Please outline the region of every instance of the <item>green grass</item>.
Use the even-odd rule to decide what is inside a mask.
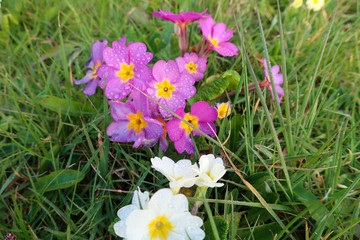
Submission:
[[[137,188],[153,192],[168,185],[165,178],[150,168],[150,157],[167,155],[175,160],[183,158],[197,159],[199,154],[210,153],[224,155],[223,148],[215,141],[196,138],[197,153],[192,156],[177,154],[172,145],[164,155],[158,147],[133,149],[130,144],[110,142],[105,133],[106,128],[111,121],[107,100],[101,91],[90,97],[83,95],[81,86],[72,85],[71,77],[80,79],[84,73],[83,65],[90,56],[90,46],[93,41],[105,38],[112,42],[126,35],[129,40],[144,42],[154,54],[153,61],[174,59],[180,54],[173,31],[173,24],[152,17],[151,12],[159,9],[175,11],[201,11],[206,8],[217,22],[224,22],[235,32],[232,40],[239,48],[239,56],[230,58],[221,57],[214,52],[210,54],[205,78],[231,69],[240,73],[241,79],[235,95],[228,96],[234,105],[231,117],[221,121],[220,141],[225,142],[230,131],[230,137],[225,146],[234,166],[228,164],[229,170],[224,179],[225,186],[209,192],[198,213],[212,230],[213,236],[221,235],[220,229],[215,229],[219,216],[228,220],[229,228],[228,239],[360,239],[360,217],[360,123],[360,31],[360,4],[356,0],[342,1],[328,0],[324,9],[318,12],[289,8],[290,1],[280,1],[279,9],[276,0],[240,1],[201,1],[201,6],[190,0],[183,3],[152,1],[137,2],[108,0],[100,1],[52,1],[2,0],[0,20],[0,204],[0,239],[8,232],[13,232],[20,239],[116,239],[109,231],[110,224],[115,221],[117,210],[131,201],[131,194],[126,193]],[[260,60],[263,57],[273,64],[280,65],[284,78],[285,97],[280,105],[272,100],[269,91],[263,89],[241,92],[241,88],[264,78]],[[195,45],[200,38],[198,23],[190,26],[191,45]],[[76,174],[65,175],[63,169],[73,169]],[[51,173],[51,180],[41,178]]]

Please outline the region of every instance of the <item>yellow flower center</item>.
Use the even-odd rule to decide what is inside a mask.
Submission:
[[[217,39],[213,39],[210,34],[208,37],[210,41],[214,46],[216,48],[220,48],[220,46],[218,44],[218,40]]]
[[[159,238],[164,240],[168,239],[169,232],[174,228],[174,227],[167,217],[163,215],[164,216],[160,216],[151,221],[148,226],[149,227],[149,231],[150,239],[157,239]]]
[[[99,66],[100,67],[101,66],[101,62],[98,60],[96,64],[95,66],[94,64],[93,71],[90,75],[92,78],[96,78],[97,77],[96,73]]]
[[[147,122],[142,118],[142,113],[139,111],[138,110],[136,114],[130,114],[127,116],[130,121],[127,126],[128,129],[131,130],[135,129],[136,134],[139,134],[141,130],[147,126]]]
[[[206,175],[209,176],[212,181],[213,181],[215,180],[211,177],[210,172],[206,172]]]
[[[320,2],[318,0],[314,0],[313,2],[314,4],[318,4]]]
[[[175,89],[176,88],[175,85],[170,84],[168,80],[166,79],[165,79],[160,83],[155,84],[155,87],[158,89],[156,93],[156,96],[159,97],[171,98],[172,94],[172,93]]]
[[[272,90],[272,86],[270,81],[267,77],[266,80],[266,86],[271,90]]]
[[[231,113],[231,109],[229,107],[228,103],[222,103],[218,108],[218,118],[221,119],[225,118],[225,117],[230,115]]]
[[[134,77],[134,73],[133,68],[134,70],[134,65],[132,64],[128,65],[124,63],[122,63],[121,66],[121,70],[116,73],[116,75],[122,79],[122,82],[126,82]]]
[[[198,118],[187,113],[184,118],[184,120],[185,120],[191,124],[195,127],[197,128],[199,127],[198,122]],[[180,127],[185,129],[186,134],[189,134],[193,129],[193,128],[186,124],[187,123],[181,122]]]
[[[197,71],[196,70],[197,68],[197,64],[194,64],[191,60],[187,65],[186,63],[186,67],[190,73],[196,73]]]

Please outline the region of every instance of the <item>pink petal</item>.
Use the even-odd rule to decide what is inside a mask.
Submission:
[[[194,144],[192,140],[189,136],[190,135],[184,134],[182,138],[181,138],[177,141],[174,142],[175,149],[180,153],[184,152],[185,150],[188,154],[192,154],[196,151],[195,150]]]
[[[135,141],[133,145],[133,148],[136,148],[140,146],[144,139],[144,134],[142,130],[139,134],[134,134],[132,140],[133,141]]]
[[[284,92],[283,88],[279,85],[275,85],[277,94],[283,97],[284,97]]]
[[[147,127],[144,129],[145,133],[145,138],[147,139],[151,139],[158,138],[163,135],[164,132],[162,123],[158,121],[153,119],[148,118],[144,120],[147,122]]]
[[[125,36],[121,38],[118,42],[120,46],[121,47],[125,48],[126,46],[126,36]]]
[[[184,99],[188,99],[192,97],[196,93],[196,89],[193,85],[195,82],[194,78],[189,74],[181,74],[181,77],[179,81],[175,84],[176,88],[173,94],[180,93]]]
[[[157,82],[161,82],[162,80],[166,78],[166,74],[165,70],[166,66],[166,62],[164,60],[160,60],[154,64],[152,71],[153,76]]]
[[[129,130],[127,127],[129,121],[125,121],[124,120],[120,121],[115,121],[110,124],[107,129],[107,135],[111,137],[110,139],[111,141],[122,142],[128,142],[129,140],[130,135],[132,134],[133,130]]]
[[[213,31],[213,38],[218,40],[218,42],[225,42],[229,40],[233,37],[233,33],[231,29],[226,30],[226,24],[222,23],[218,23],[214,26]]]
[[[186,63],[190,63],[188,62],[193,61],[195,63],[197,62],[199,58],[196,53],[192,52],[189,54],[190,53],[185,53],[184,58]]]
[[[193,105],[191,108],[191,115],[196,116],[199,120],[199,122],[214,122],[217,118],[218,114],[216,108],[212,107],[210,107],[208,103],[203,101],[199,101],[194,104]]]
[[[180,77],[180,74],[179,69],[176,62],[173,60],[169,60],[166,66],[165,71],[165,78],[172,84],[176,83]]]
[[[199,125],[199,130],[200,130],[205,133],[213,137],[215,137],[216,129],[215,125],[212,123],[204,122],[200,122]],[[202,134],[198,132],[195,129],[192,133],[197,136],[202,136]]]
[[[177,59],[175,60],[178,66],[180,74],[181,73],[185,71],[187,71],[186,67],[185,64],[186,66],[185,58],[181,57],[177,57],[179,58],[175,58]],[[185,56],[187,54],[186,52]]]
[[[181,121],[181,120],[177,118],[172,118],[166,125],[166,129],[168,133],[169,138],[173,141],[176,141],[182,137],[186,130],[180,127]],[[178,109],[175,113],[179,115],[180,117],[184,117],[185,115],[184,110],[182,109]]]
[[[136,65],[134,68],[134,78],[131,80],[136,88],[138,88],[143,91],[145,91],[148,86],[149,82],[153,79],[152,73],[152,69],[149,67],[142,65]]]
[[[215,24],[215,22],[211,17],[207,17],[209,18],[206,18],[206,20],[202,19],[199,20],[199,24],[202,31],[204,37],[208,40],[209,40],[208,36],[211,35],[212,37],[212,29]]]
[[[128,120],[127,115],[136,113],[135,109],[129,104],[128,104],[121,102],[113,101],[109,101],[109,104],[111,108],[111,114],[114,120],[117,121],[124,120]]]
[[[160,137],[159,141],[160,143],[160,148],[163,152],[167,152],[166,151],[168,147],[168,142],[166,138],[167,137]]]
[[[120,69],[121,63],[125,63],[128,64],[128,50],[124,47],[122,47],[120,43],[115,41],[114,41],[112,45],[113,45],[113,48],[108,47],[104,49],[103,54],[104,61],[105,61],[108,66],[113,67],[117,69]]]
[[[235,44],[228,42],[223,42],[218,45],[221,47],[217,48],[211,48],[214,50],[220,54],[220,55],[225,56],[231,56],[238,55],[238,49]]]
[[[92,78],[91,73],[94,71],[88,70],[85,76],[81,79],[80,80],[72,79],[75,84],[78,85],[87,83],[93,79],[93,76]]]
[[[107,83],[111,80],[115,78],[119,78],[116,75],[116,73],[118,70],[112,67],[105,65],[101,65],[98,71],[97,72],[98,75],[101,79],[98,84],[103,90],[104,88],[104,81],[105,79]]]
[[[133,63],[136,66],[147,65],[151,60],[153,56],[153,54],[149,52],[146,52],[147,49],[145,44],[140,42],[138,42],[128,46],[130,61],[129,63]]]
[[[124,98],[131,92],[132,88],[128,83],[123,83],[121,79],[122,78],[117,78],[110,80],[107,84],[105,91],[105,94],[107,98],[112,99],[116,99],[120,100]]]
[[[185,100],[182,95],[176,94],[173,93],[171,98],[167,99],[165,98],[161,98],[159,101],[159,103],[163,105],[165,107],[174,112],[180,108],[185,108],[186,103]],[[163,117],[165,118],[172,117],[172,114],[165,109],[160,106],[159,105],[159,110]]]
[[[100,78],[95,78],[89,82],[84,89],[83,93],[89,96],[93,95],[94,94],[95,94],[98,83],[98,79]]]
[[[128,104],[132,105],[135,110],[134,113],[137,111],[141,111],[143,115],[144,116],[148,117],[150,115],[149,110],[149,99],[142,93],[135,89],[130,93],[130,94],[126,102]]]
[[[207,63],[207,59],[203,57],[199,57],[198,61],[197,62],[198,67],[198,71],[203,73],[204,72],[205,72],[207,68],[207,64],[205,63]]]
[[[100,61],[101,64],[103,61],[103,51],[106,47],[108,43],[106,39],[104,39],[103,42],[97,41],[94,42],[91,47],[92,59],[94,63],[97,63],[97,61]]]

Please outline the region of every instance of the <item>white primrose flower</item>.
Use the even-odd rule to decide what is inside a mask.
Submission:
[[[140,190],[136,190],[134,193],[132,200],[132,204],[123,207],[118,210],[117,214],[120,219],[120,221],[116,222],[114,225],[114,229],[116,234],[121,237],[125,238],[126,237],[125,226],[126,220],[131,213],[135,210],[143,209],[147,209],[147,207],[149,199],[149,192],[145,191],[147,192],[142,193]]]
[[[181,187],[185,187],[188,188],[194,185],[196,181],[196,176],[198,173],[198,168],[196,164],[192,165],[190,160],[185,159],[177,161],[176,163],[168,157],[164,157],[161,159],[157,157],[151,159],[152,167],[156,170],[160,172],[168,179],[170,183],[170,187],[174,194],[178,193]]]
[[[217,183],[217,182],[226,172],[223,162],[224,161],[220,158],[215,158],[213,154],[208,154],[210,155],[202,155],[199,160],[199,173],[198,171],[199,176],[196,182],[196,186],[197,185],[200,187],[220,187],[224,185],[223,183]]]
[[[146,209],[136,209],[131,212],[126,219],[126,223],[121,225],[121,232],[126,234],[121,236],[128,240],[204,240],[205,234],[201,227],[203,223],[202,219],[196,216],[191,215],[188,209],[188,199],[182,194],[178,194],[174,195],[170,189],[161,189],[154,194],[149,201]]]
[[[292,4],[291,5],[292,7],[297,8],[301,7],[303,4],[303,0],[294,0]]]
[[[306,3],[309,10],[319,11],[320,9],[324,7],[325,3],[325,0],[307,0],[307,2]]]

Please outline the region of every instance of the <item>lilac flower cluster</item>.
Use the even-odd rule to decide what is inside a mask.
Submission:
[[[198,129],[204,133],[214,137],[216,132],[214,122],[218,117],[218,111],[206,102],[195,102],[191,108],[190,114],[185,112],[186,101],[196,93],[195,83],[204,78],[204,73],[207,68],[207,56],[213,50],[223,56],[233,56],[238,54],[238,49],[233,43],[227,42],[233,37],[233,32],[225,27],[225,23],[216,23],[209,14],[205,14],[206,10],[201,13],[189,12],[177,14],[160,10],[159,12],[154,12],[153,16],[174,22],[180,28],[179,45],[182,56],[170,61],[159,60],[151,68],[150,63],[153,58],[153,54],[147,51],[146,45],[141,42],[130,42],[126,45],[126,36],[108,46],[107,40],[93,42],[91,49],[91,57],[84,67],[90,68],[81,80],[74,80],[74,84],[86,84],[84,91],[85,95],[93,95],[96,91],[97,86],[104,90],[105,95],[110,101],[111,115],[114,120],[106,129],[111,141],[122,142],[134,142],[133,147],[152,147],[159,141],[162,151],[166,151],[168,147],[167,135],[174,143],[176,150],[180,153],[185,151],[189,154],[196,152],[191,135],[201,135]],[[188,49],[187,24],[198,20],[204,38],[193,52],[185,53]],[[173,116],[172,112],[176,113],[182,120]]]

